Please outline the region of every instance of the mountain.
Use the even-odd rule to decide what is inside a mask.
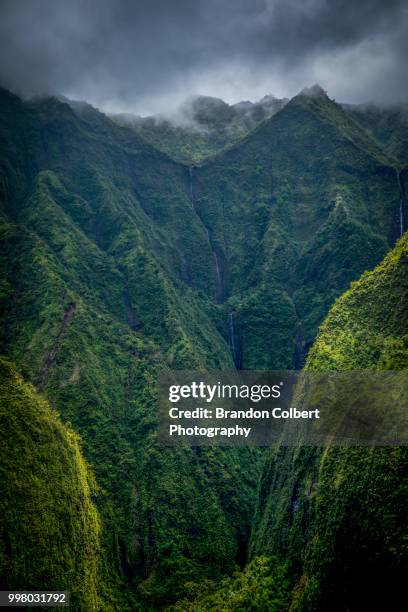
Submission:
[[[37,590],[40,584],[52,590],[70,590],[70,604],[79,609],[97,610],[99,605],[100,581],[99,570],[100,524],[93,501],[98,492],[92,475],[82,456],[78,435],[62,424],[57,413],[36,392],[32,386],[24,382],[10,362],[0,358],[0,390],[1,446],[0,479],[2,491],[0,506],[1,515],[0,528],[0,572],[3,590]]]
[[[306,446],[293,449],[282,447],[271,453],[263,474],[251,542],[251,556],[276,554],[291,565],[296,581],[290,610],[337,610],[390,609],[401,600],[408,555],[406,540],[406,523],[408,455],[405,447],[365,447],[329,446],[323,448]],[[408,237],[406,233],[394,249],[374,271],[366,273],[338,300],[329,313],[309,354],[305,369],[311,371],[362,370],[406,370],[408,366]]]
[[[197,224],[188,196],[188,169],[178,165],[95,111],[87,122],[74,113],[71,107],[54,99],[27,104],[4,92],[2,96],[1,160],[2,208],[1,219],[2,349],[24,374],[83,438],[83,452],[93,468],[102,493],[96,500],[102,523],[101,544],[105,607],[125,608],[131,592],[154,603],[177,597],[187,579],[218,575],[231,570],[245,550],[258,474],[258,452],[251,450],[225,452],[218,448],[201,451],[186,447],[164,449],[156,440],[155,384],[158,370],[165,368],[231,368],[232,360],[216,306],[209,301],[213,280],[206,262],[212,258],[203,228]],[[186,281],[189,274],[195,282],[195,292]]]
[[[267,95],[257,102],[244,101],[233,105],[229,105],[220,99],[207,96],[196,96],[189,99],[183,104],[174,115],[169,117],[161,116],[146,117],[142,118],[131,114],[121,114],[113,115],[112,119],[120,125],[130,127],[147,142],[167,154],[172,158],[188,164],[201,162],[207,157],[216,153],[238,142],[259,124],[279,111],[287,103],[287,99],[278,99],[271,95]]]
[[[358,122],[379,141],[388,155],[396,159],[402,167],[407,166],[408,162],[408,109],[407,105],[396,105],[389,107],[384,107],[371,103],[372,104],[350,105],[343,105],[345,110],[352,118]]]
[[[395,243],[405,225],[405,174],[376,138],[316,86],[299,94],[272,116],[255,123],[236,143],[220,147],[199,163],[182,163],[153,145],[138,130],[113,120],[88,105],[49,98],[24,102],[7,91],[0,91],[0,193],[1,345],[3,354],[58,412],[62,422],[81,435],[83,455],[94,472],[99,491],[94,501],[100,520],[100,603],[102,610],[162,608],[186,597],[192,584],[213,583],[245,563],[263,458],[261,449],[165,447],[157,441],[156,381],[159,371],[171,369],[288,369],[302,365],[321,323],[338,296],[367,269],[372,269]],[[229,121],[205,103],[199,121]],[[265,571],[255,564],[236,580],[250,583]],[[248,116],[247,103],[233,114]],[[219,100],[213,106],[230,113]],[[282,602],[289,588],[282,588]]]
[[[284,369],[301,364],[323,318],[334,301],[364,270],[370,269],[383,257],[400,233],[401,187],[394,160],[386,156],[377,142],[322,91],[318,95],[304,92],[294,98],[277,114],[245,138],[241,143],[194,169],[195,208],[209,231],[221,270],[222,294],[235,318],[241,341],[241,365],[243,369]]]

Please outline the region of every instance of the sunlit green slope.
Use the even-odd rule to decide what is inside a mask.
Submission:
[[[96,493],[93,477],[83,459],[77,434],[63,426],[57,414],[32,386],[23,381],[9,361],[0,358],[0,485],[1,489],[0,508],[0,581],[3,589],[18,590],[64,590],[70,592],[72,606],[78,610],[97,611],[100,603],[100,525],[93,499]]]
[[[404,447],[370,448],[328,447],[324,449],[306,447],[293,450],[281,448],[272,453],[263,474],[257,513],[252,536],[251,555],[276,553],[291,564],[298,581],[293,597],[292,610],[339,610],[392,609],[396,601],[403,596],[404,578],[408,560],[406,508],[408,501],[408,453]],[[364,275],[338,300],[326,319],[310,352],[306,366],[307,370],[389,370],[408,369],[408,237],[406,233],[395,248],[375,270]]]

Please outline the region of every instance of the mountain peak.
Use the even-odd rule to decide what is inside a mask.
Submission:
[[[299,95],[311,97],[322,97],[327,98],[327,92],[317,83],[310,87],[306,87],[302,89]]]

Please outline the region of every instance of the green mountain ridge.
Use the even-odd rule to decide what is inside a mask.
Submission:
[[[300,446],[294,449],[279,445],[270,452],[264,468],[252,530],[249,562],[244,570],[216,584],[204,583],[198,593],[192,587],[190,597],[178,602],[174,610],[196,611],[219,610],[230,612],[236,609],[279,612],[296,611],[397,610],[404,595],[404,580],[408,557],[406,523],[408,453],[405,447],[378,447],[368,448],[328,445],[324,447]],[[408,238],[406,234],[375,270],[364,274],[332,307],[309,354],[305,369],[314,372],[356,370],[402,370],[408,367],[408,318],[406,309],[408,285]]]
[[[383,107],[373,104],[351,105],[344,105],[345,111],[359,123],[380,142],[386,153],[398,160],[400,166],[406,166],[408,162],[408,151],[407,147],[408,131],[408,110],[406,105],[402,105]]]
[[[390,609],[401,601],[408,554],[406,543],[406,520],[408,455],[405,447],[381,447],[365,448],[329,445],[325,447],[278,448],[271,453],[264,470],[251,540],[251,556],[276,554],[291,564],[299,582],[294,589],[291,610],[335,610]],[[328,315],[308,356],[306,369],[312,371],[377,370],[406,370],[408,365],[407,267],[408,259],[408,237],[406,233],[393,250],[376,269],[363,275],[336,303]]]
[[[70,604],[77,609],[97,610],[99,606],[100,581],[99,570],[99,547],[100,523],[92,500],[97,492],[93,477],[82,457],[77,434],[63,426],[58,416],[30,385],[24,382],[9,362],[0,359],[1,467],[2,498],[0,504],[1,524],[0,572],[3,590],[38,590],[38,585],[47,584],[48,589],[70,591]]]
[[[399,236],[401,199],[407,175],[396,173],[396,161],[365,128],[322,92],[301,93],[230,147],[193,165],[179,162],[151,145],[135,130],[116,123],[92,107],[48,99],[25,102],[7,92],[0,91],[1,351],[58,411],[62,420],[81,435],[83,455],[94,471],[100,491],[95,501],[100,519],[100,597],[102,610],[161,609],[188,595],[190,583],[213,583],[245,563],[263,458],[260,449],[164,448],[157,443],[155,393],[157,373],[163,369],[288,369],[301,366],[323,320],[333,303],[362,273],[378,264]],[[261,574],[270,588],[266,566],[287,580],[273,560],[251,566],[237,581],[251,584]],[[289,587],[284,587],[280,599],[287,602]],[[254,528],[252,550],[259,530]]]
[[[226,452],[219,448],[197,455],[192,448],[162,449],[156,444],[154,390],[158,369],[165,367],[232,367],[228,346],[215,325],[217,316],[213,306],[182,283],[177,273],[169,274],[168,252],[175,258],[178,246],[162,244],[162,230],[149,221],[160,209],[160,201],[148,195],[159,175],[166,182],[166,170],[175,164],[149,148],[136,149],[134,140],[131,152],[104,138],[122,137],[123,132],[106,119],[104,136],[76,116],[68,106],[52,100],[28,110],[18,99],[6,96],[6,103],[18,107],[9,110],[13,121],[3,131],[5,159],[2,177],[6,190],[2,220],[2,348],[30,381],[34,381],[67,421],[84,437],[84,452],[104,493],[97,501],[103,525],[102,538],[105,609],[126,609],[131,592],[153,604],[177,596],[188,576],[217,575],[232,568],[247,535],[258,471],[256,451]],[[177,167],[181,180],[179,199],[173,198],[182,220],[191,219],[191,207],[184,190],[184,167]],[[148,215],[133,194],[131,182],[141,169],[134,160],[154,170],[140,181]],[[29,150],[22,145],[17,151],[26,153],[24,161],[14,155],[13,144],[24,136],[30,128]],[[10,165],[22,172],[25,183],[8,170]],[[115,178],[112,166],[119,157],[119,175]],[[114,177],[107,185],[104,176]],[[172,191],[162,185],[163,194]],[[193,237],[201,232],[193,227]]]
[[[147,142],[176,160],[186,163],[199,163],[208,157],[222,151],[240,140],[258,125],[272,116],[287,104],[287,99],[278,99],[273,96],[269,95],[254,103],[248,101],[230,105],[219,99],[206,96],[195,96],[186,101],[173,116],[168,117],[164,116],[140,117],[130,114],[122,114],[112,115],[112,119],[120,125],[131,128]]]
[[[273,311],[278,329],[290,326],[293,346],[297,342],[300,364],[305,350],[310,344],[324,315],[337,296],[366,269],[372,268],[388,250],[397,235],[399,192],[398,182],[392,160],[387,160],[377,144],[327,96],[298,95],[284,109],[223,155],[209,161],[195,170],[196,207],[205,224],[210,227],[214,247],[222,264],[224,284],[241,329],[244,369],[289,368],[293,365],[293,350],[274,359],[269,346],[282,346],[270,325],[266,312]],[[245,353],[246,337],[252,343],[254,358]],[[282,303],[282,313],[277,312],[276,302]],[[254,315],[259,302],[261,313]],[[338,258],[344,259],[339,269]]]

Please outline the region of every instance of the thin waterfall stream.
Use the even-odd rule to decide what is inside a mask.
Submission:
[[[193,211],[197,214],[195,208],[194,196],[193,187],[193,166],[191,166],[189,167],[190,187],[190,200],[191,206]]]
[[[189,165],[189,196],[192,210],[199,220],[206,233],[207,240],[211,250],[214,261],[214,266],[216,278],[216,298],[218,302],[222,302],[224,295],[224,290],[220,264],[217,253],[212,244],[210,232],[198,213],[195,205],[194,182],[194,167]],[[234,364],[237,369],[240,369],[241,365],[241,352],[240,341],[236,326],[235,313],[229,311],[228,316],[228,330],[230,350]]]
[[[192,209],[195,214],[198,218],[204,229],[206,233],[208,243],[210,247],[214,261],[214,265],[216,277],[216,298],[218,302],[222,301],[224,291],[223,290],[223,284],[219,259],[217,253],[212,244],[209,230],[205,224],[202,220],[196,209],[195,204],[193,176],[193,166],[189,166],[190,186],[190,200]]]
[[[404,217],[405,197],[404,190],[401,180],[401,170],[396,170],[397,178],[399,190],[399,222],[400,238],[404,232],[404,228],[405,224]]]

